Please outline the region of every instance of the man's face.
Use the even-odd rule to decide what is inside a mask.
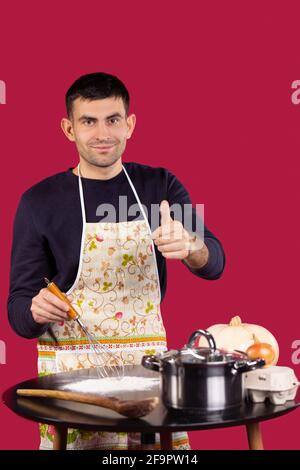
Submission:
[[[112,165],[120,159],[126,147],[127,140],[132,134],[135,124],[135,115],[126,116],[124,104],[121,98],[110,97],[108,98],[90,101],[78,97],[73,103],[73,111],[71,119],[62,119],[62,127],[66,135],[70,140],[75,142],[80,156],[90,164],[99,167],[108,167]]]

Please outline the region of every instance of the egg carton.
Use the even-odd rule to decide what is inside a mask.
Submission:
[[[262,403],[268,398],[272,404],[277,405],[285,404],[288,400],[294,400],[297,392],[298,385],[293,388],[283,391],[264,391],[252,389],[248,390],[248,397],[252,402],[257,403]]]
[[[290,367],[274,366],[264,368],[248,372],[244,374],[243,383],[246,392],[246,396],[254,403],[259,403],[263,402],[268,398],[272,404],[276,405],[283,404],[287,401],[295,399],[299,383],[294,371]]]

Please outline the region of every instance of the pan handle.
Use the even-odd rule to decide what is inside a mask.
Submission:
[[[232,371],[234,373],[239,372],[237,373],[242,373],[257,369],[263,367],[265,364],[265,360],[260,358],[255,360],[249,361],[240,361],[242,362],[237,361],[233,366]]]
[[[145,368],[156,371],[160,372],[160,360],[156,357],[158,356],[151,355],[147,355],[149,356],[143,356],[142,359],[142,364]]]

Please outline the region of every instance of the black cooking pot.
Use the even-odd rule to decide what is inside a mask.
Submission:
[[[207,330],[197,330],[191,336],[188,343],[183,349],[166,351],[156,356],[143,356],[142,363],[145,368],[161,372],[162,398],[166,408],[189,411],[208,411],[223,410],[240,406],[242,402],[242,373],[264,366],[266,361],[259,359],[250,361],[245,353],[234,351],[217,350],[213,336]],[[203,335],[207,339],[209,347],[194,348],[194,340]]]

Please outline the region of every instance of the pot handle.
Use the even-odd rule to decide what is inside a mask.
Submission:
[[[215,352],[216,350],[216,343],[214,339],[214,338],[209,331],[200,329],[198,330],[196,330],[190,337],[188,342],[187,347],[188,348],[192,349],[193,347],[194,341],[200,336],[204,336],[206,339],[212,352]]]
[[[265,360],[263,359],[258,359],[250,361],[243,362],[245,361],[237,362],[233,365],[233,368],[232,370],[235,374],[235,372],[242,373],[257,369],[263,367],[265,364]]]
[[[145,368],[156,371],[160,371],[160,362],[157,356],[149,355],[147,355],[142,357],[142,364]]]

